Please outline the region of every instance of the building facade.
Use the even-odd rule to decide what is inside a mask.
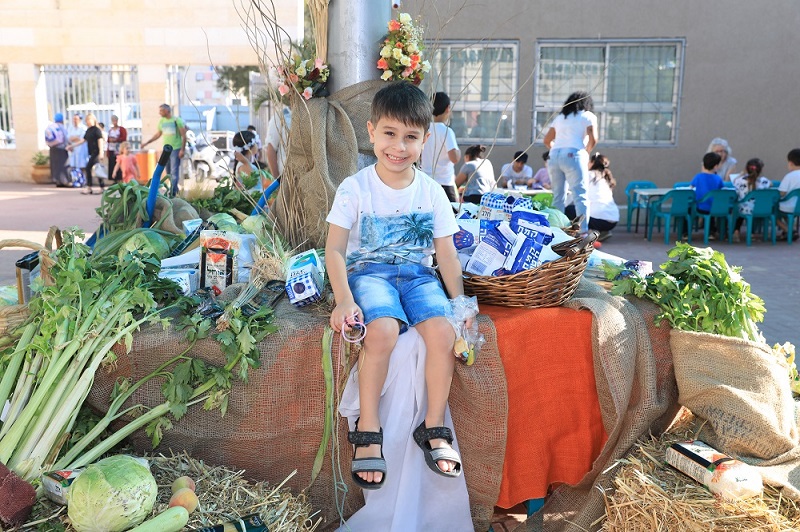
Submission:
[[[251,2],[243,0],[195,0],[189,3],[176,0],[3,0],[0,4],[0,181],[30,181],[31,158],[35,152],[45,149],[43,133],[55,112],[85,112],[95,109],[100,113],[121,115],[122,126],[127,120],[147,138],[157,131],[159,105],[165,102],[176,105],[197,100],[201,92],[204,99],[219,99],[213,74],[205,74],[211,66],[258,65],[259,57],[251,44],[253,22],[247,32],[243,18]],[[275,8],[273,15],[285,32],[283,37],[294,40],[303,39],[303,0],[290,0],[260,3]],[[178,73],[187,72],[189,67],[201,67],[191,72],[190,87],[179,90]],[[63,92],[79,95],[75,101],[64,99]],[[178,90],[187,97],[182,102]],[[86,71],[95,71],[89,78]]]
[[[516,150],[527,150],[534,170],[542,165],[543,139],[548,123],[572,90],[587,90],[592,94],[599,119],[599,141],[596,150],[610,157],[612,170],[619,183],[615,195],[617,203],[624,203],[624,187],[631,180],[651,180],[662,186],[688,180],[700,169],[702,157],[714,137],[728,139],[740,172],[748,158],[759,157],[765,161],[764,175],[779,180],[786,172],[786,153],[800,145],[800,122],[794,112],[800,109],[800,60],[800,7],[794,0],[777,0],[765,3],[730,0],[719,2],[674,1],[566,0],[556,3],[537,0],[509,0],[479,3],[456,0],[437,2],[406,0],[402,8],[417,17],[427,26],[425,35],[435,68],[427,89],[448,91],[454,103],[452,122],[462,148],[479,143],[493,146],[489,157],[495,168],[511,159]]]

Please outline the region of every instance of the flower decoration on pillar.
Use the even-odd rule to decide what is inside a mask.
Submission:
[[[329,68],[320,58],[312,59],[305,59],[295,54],[287,63],[277,68],[280,83],[277,88],[282,97],[294,91],[306,100],[316,96],[328,96],[326,85],[330,72]]]
[[[383,71],[381,79],[388,81],[406,80],[416,84],[420,83],[431,67],[429,61],[423,59],[424,42],[421,28],[413,22],[411,16],[406,13],[400,13],[398,17],[388,22],[388,32],[380,50],[380,57],[377,62],[377,68]]]

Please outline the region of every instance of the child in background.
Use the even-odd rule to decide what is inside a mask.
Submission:
[[[134,180],[138,182],[140,179],[140,175],[137,162],[135,155],[130,153],[130,144],[127,142],[122,142],[119,146],[119,153],[116,158],[114,169],[110,175],[116,175],[117,171],[121,171],[123,183],[129,183]]]
[[[493,168],[491,162],[483,157],[487,148],[482,145],[473,145],[466,149],[464,157],[466,161],[456,178],[456,186],[464,186],[464,194],[463,201],[479,205],[482,195],[493,190],[496,185]]]
[[[800,149],[792,149],[787,156],[787,166],[789,171],[782,180],[778,188],[782,199],[791,191],[800,188]],[[779,211],[783,213],[789,213],[794,211],[796,206],[797,198],[793,198],[779,203]],[[789,229],[785,216],[779,216],[778,225],[783,232],[780,238],[785,239]]]
[[[461,154],[454,131],[447,125],[451,115],[451,100],[445,92],[438,92],[434,95],[433,104],[433,120],[430,124],[428,130],[430,138],[425,144],[421,154],[421,169],[442,186],[445,191],[450,202],[458,202],[458,195],[455,180],[455,164],[461,159]]]
[[[746,202],[740,202],[748,193],[754,190],[761,190],[771,188],[771,181],[767,178],[761,175],[764,164],[762,159],[754,158],[747,161],[746,166],[746,171],[740,174],[731,175],[731,181],[736,189],[739,201],[738,210],[739,214],[751,214],[753,208],[754,200],[750,200]],[[734,241],[740,241],[740,229],[745,218],[738,217],[735,224],[735,228]]]
[[[528,159],[528,154],[522,151],[517,151],[512,162],[503,165],[498,181],[498,186],[502,188],[514,188],[518,186],[527,187],[529,182],[533,177],[533,171],[531,167],[526,164]]]
[[[548,171],[549,150],[543,153],[542,156],[544,166],[536,172],[532,179],[528,181],[528,187],[532,189],[551,189],[551,183]]]
[[[721,157],[717,153],[709,152],[704,155],[703,160],[703,171],[695,175],[691,181],[691,185],[695,190],[698,212],[706,214],[710,211],[712,200],[702,200],[710,191],[715,190],[722,189],[724,185],[722,178],[715,173],[721,161]]]
[[[326,245],[326,265],[336,303],[329,322],[335,331],[349,330],[358,322],[366,324],[368,332],[363,341],[358,374],[360,416],[348,438],[355,448],[350,474],[362,489],[379,489],[387,476],[387,466],[383,453],[383,431],[378,413],[382,390],[388,372],[390,356],[401,333],[411,326],[415,326],[426,346],[425,382],[427,387],[428,407],[423,421],[414,431],[414,439],[425,454],[428,467],[440,476],[457,477],[462,472],[459,452],[452,448],[452,431],[444,426],[445,412],[455,364],[454,347],[456,333],[444,314],[449,302],[432,266],[432,254],[436,254],[438,268],[449,296],[453,298],[463,294],[462,271],[452,237],[458,230],[447,195],[439,184],[414,167],[429,136],[428,131],[432,110],[430,101],[420,89],[408,82],[390,83],[375,94],[367,127],[378,161],[344,180],[338,188],[327,220],[329,227]]]

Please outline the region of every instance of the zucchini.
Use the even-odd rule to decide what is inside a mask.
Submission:
[[[188,523],[189,517],[189,512],[183,506],[176,506],[167,509],[154,517],[142,523],[128,532],[179,532]]]

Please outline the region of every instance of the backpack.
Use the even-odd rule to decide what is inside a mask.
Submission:
[[[63,147],[66,143],[66,138],[63,127],[60,127],[58,123],[53,123],[46,128],[45,133],[45,140],[46,144],[50,147]]]

